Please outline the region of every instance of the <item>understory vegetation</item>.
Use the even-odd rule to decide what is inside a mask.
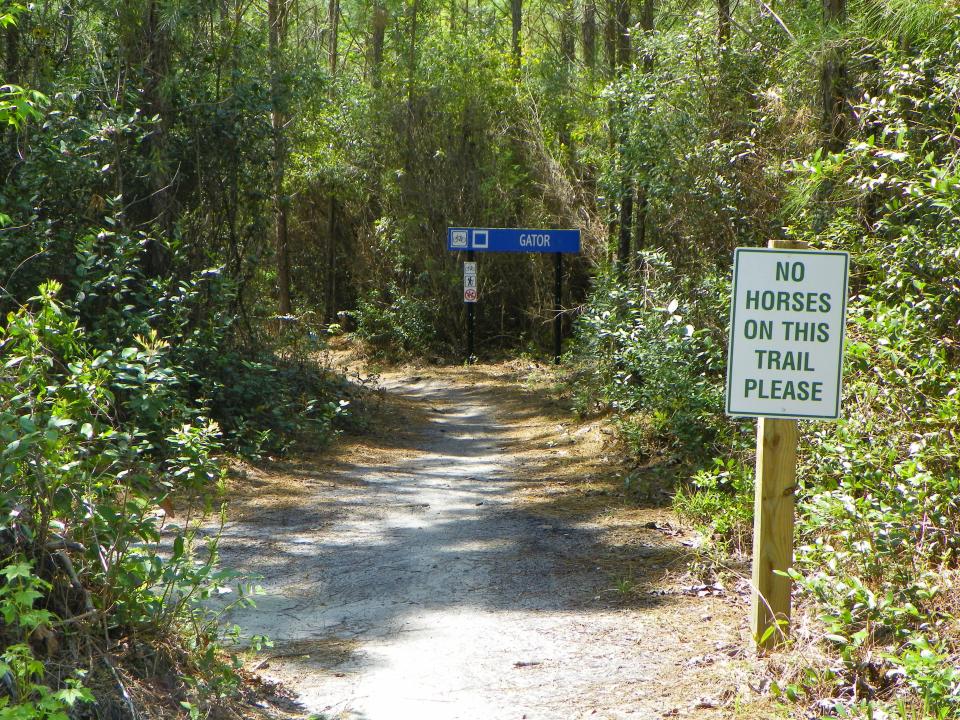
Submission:
[[[264,640],[244,637],[221,620],[231,605],[252,603],[256,582],[219,567],[217,526],[228,457],[280,454],[300,437],[319,445],[333,436],[348,404],[346,381],[317,364],[313,354],[323,342],[308,317],[292,323],[248,287],[255,265],[239,250],[261,234],[258,172],[269,136],[260,108],[209,100],[211,75],[187,75],[182,86],[157,89],[157,71],[138,63],[144,18],[134,6],[98,7],[70,3],[54,8],[0,3],[6,77],[17,82],[0,87],[0,315],[0,670],[0,718],[7,720],[65,720],[69,717],[207,717],[227,713],[245,693],[238,658]],[[219,142],[233,142],[222,162],[201,154]],[[169,103],[193,103],[198,112],[173,119]],[[239,69],[231,78],[238,86],[248,82]]]
[[[838,136],[825,135],[805,112],[817,113],[815,78],[794,74],[821,56],[813,45],[819,18],[785,6],[778,17],[795,37],[781,36],[769,65],[750,65],[751,51],[733,44],[722,62],[738,71],[725,79],[719,67],[716,93],[744,100],[738,128],[691,116],[691,108],[708,109],[708,86],[684,74],[687,49],[695,38],[706,45],[709,32],[691,27],[657,37],[659,69],[633,86],[648,98],[648,121],[634,127],[635,135],[651,136],[644,155],[644,202],[660,251],[634,256],[628,283],[612,279],[597,283],[579,320],[573,350],[579,412],[614,408],[623,438],[642,464],[678,463],[681,470],[673,506],[707,535],[706,560],[714,573],[749,557],[753,516],[754,422],[723,416],[730,249],[735,245],[762,245],[773,236],[803,241],[815,248],[849,250],[852,260],[842,416],[838,422],[802,422],[794,578],[802,611],[816,618],[813,635],[795,641],[816,646],[800,666],[785,670],[774,689],[818,714],[841,717],[960,718],[957,533],[960,516],[960,376],[960,238],[957,231],[960,197],[957,158],[960,21],[948,8],[920,3],[857,3],[819,49],[843,57],[845,89]],[[717,236],[717,228],[676,207],[678,190],[673,178],[680,157],[687,187],[713,187],[705,204],[723,204],[732,242],[716,252],[696,232]],[[762,209],[750,204],[759,184],[771,203]],[[741,162],[753,166],[752,179],[736,173]],[[751,217],[752,226],[735,221],[742,214]]]

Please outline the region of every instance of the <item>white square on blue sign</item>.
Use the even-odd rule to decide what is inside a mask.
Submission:
[[[473,239],[472,248],[477,249],[484,249],[488,247],[489,237],[488,230],[485,229],[481,230],[473,230]]]
[[[468,244],[468,234],[467,230],[452,230],[451,247],[466,248]]]

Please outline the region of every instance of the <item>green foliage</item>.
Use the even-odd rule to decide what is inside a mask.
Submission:
[[[588,307],[578,320],[580,368],[577,404],[581,412],[588,412],[605,403],[623,413],[621,429],[635,451],[648,455],[667,453],[691,453],[705,459],[717,450],[724,424],[719,412],[721,396],[718,381],[722,374],[725,339],[710,311],[723,301],[723,284],[711,278],[692,290],[701,307],[681,306],[679,299],[683,290],[663,254],[651,253],[642,257],[646,273],[645,282],[623,286],[611,276],[599,281]],[[643,408],[644,418],[636,418],[628,414]],[[686,390],[681,395],[675,391],[680,386]]]
[[[425,300],[400,293],[395,287],[388,295],[389,300],[381,300],[377,293],[359,300],[357,310],[351,313],[356,325],[354,334],[368,349],[374,357],[389,357],[394,358],[413,355],[435,346],[435,329],[431,320],[437,313]]]
[[[752,28],[765,68],[740,55],[736,31],[728,58],[711,51],[702,16],[679,31],[657,33],[643,41],[660,59],[650,76],[642,66],[609,93],[627,99],[619,118],[628,131],[627,167],[648,194],[651,231],[679,273],[649,279],[634,271],[629,283],[599,282],[580,324],[579,352],[596,366],[575,376],[581,409],[613,408],[624,438],[639,456],[669,446],[693,471],[675,494],[674,508],[706,534],[714,549],[738,552],[748,546],[752,501],[751,426],[721,417],[723,331],[696,315],[725,317],[716,267],[727,267],[730,246],[766,240],[764,225],[815,246],[849,250],[853,261],[842,418],[838,423],[805,425],[800,455],[795,583],[823,625],[823,644],[832,658],[828,667],[813,667],[781,691],[794,702],[823,701],[842,717],[960,718],[955,667],[958,645],[955,583],[959,548],[954,530],[960,520],[960,405],[957,367],[960,318],[960,196],[955,143],[960,121],[956,89],[960,86],[960,22],[944,3],[908,2],[850,2],[848,27],[823,29],[802,4],[784,9],[776,35],[769,15]],[[798,75],[802,61],[836,50],[846,57],[851,108],[848,143],[838,152],[816,150],[818,110],[796,93],[813,93],[811,78]],[[712,355],[672,334],[663,312],[671,310],[713,342]],[[785,107],[811,111],[791,118]],[[717,243],[718,226],[731,244]],[[715,86],[730,97],[710,96]],[[707,287],[719,290],[712,304]],[[610,175],[612,194],[620,180]],[[711,469],[703,460],[718,455]],[[704,73],[718,83],[701,83]]]
[[[44,597],[51,586],[34,574],[32,565],[19,556],[14,562],[0,569],[3,580],[0,590],[0,614],[13,642],[8,642],[0,657],[0,678],[5,684],[9,696],[0,696],[0,720],[67,720],[69,711],[76,703],[89,703],[94,701],[93,694],[81,684],[84,673],[79,670],[75,677],[67,678],[61,688],[55,690],[46,684],[44,665],[35,655],[27,641],[37,629],[47,630],[54,618],[50,611],[34,608],[35,603]]]
[[[7,84],[0,87],[0,125],[9,125],[19,128],[29,120],[37,120],[42,118],[42,113],[38,110],[38,106],[42,106],[47,99],[44,95],[36,91],[32,91],[16,85]],[[3,19],[9,15],[0,15],[0,27],[4,24]]]
[[[701,470],[695,473],[687,485],[679,487],[673,499],[673,507],[727,552],[745,554],[750,548],[753,517],[753,484],[754,468],[738,460],[716,458],[712,468]]]
[[[213,454],[221,448],[217,424],[184,407],[174,391],[177,375],[165,371],[163,359],[170,346],[153,336],[119,352],[91,353],[79,326],[56,297],[62,287],[50,281],[28,307],[10,314],[0,332],[0,355],[5,359],[0,375],[0,470],[5,482],[0,494],[0,558],[6,583],[0,590],[1,638],[8,647],[2,659],[16,686],[12,704],[0,709],[1,717],[65,717],[65,708],[79,700],[90,700],[89,693],[73,681],[57,688],[25,642],[38,631],[55,638],[61,625],[57,617],[99,628],[98,636],[108,642],[132,632],[143,640],[181,636],[197,646],[199,659],[206,652],[216,668],[216,617],[199,602],[221,591],[232,575],[216,569],[217,538],[207,540],[202,552],[195,549],[196,528],[180,528],[165,522],[157,510],[175,495],[208,494],[222,476],[222,467]],[[27,698],[36,703],[37,715],[21,714]],[[247,594],[240,588],[239,602],[246,602]],[[139,417],[146,423],[143,429],[134,424]]]

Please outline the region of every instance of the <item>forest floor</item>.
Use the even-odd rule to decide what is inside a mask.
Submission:
[[[535,366],[518,364],[396,370],[380,375],[368,431],[342,437],[333,448],[279,462],[239,466],[232,479],[229,518],[220,541],[224,566],[260,575],[266,592],[254,609],[235,610],[231,617],[247,635],[266,634],[275,643],[247,666],[296,694],[305,711],[325,718],[359,720],[572,720],[578,718],[772,718],[763,668],[749,649],[746,588],[699,585],[687,569],[696,552],[697,535],[681,528],[652,485],[648,507],[626,496],[611,432],[600,419],[579,423],[544,387],[528,380]]]

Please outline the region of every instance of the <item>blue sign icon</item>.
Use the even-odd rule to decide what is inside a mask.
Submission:
[[[567,253],[580,253],[581,233],[579,229],[563,229],[559,230],[507,228],[448,228],[448,250],[454,251],[463,250],[472,250],[484,252]]]

